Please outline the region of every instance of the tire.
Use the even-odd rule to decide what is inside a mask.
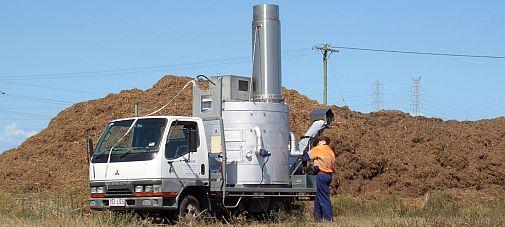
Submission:
[[[269,206],[268,210],[271,212],[280,212],[280,213],[288,211],[287,210],[287,205],[284,199],[272,199],[269,204]]]
[[[283,215],[286,213],[287,209],[287,205],[285,200],[281,198],[276,198],[271,200],[270,200],[267,217],[271,221],[275,223],[281,223],[285,216]]]
[[[178,213],[179,219],[188,219],[190,220],[195,219],[199,216],[201,212],[200,205],[199,201],[193,196],[192,195],[188,195],[184,197],[184,198],[181,202],[179,207],[179,211]]]

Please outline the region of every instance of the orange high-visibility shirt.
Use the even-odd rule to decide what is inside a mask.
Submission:
[[[333,173],[334,169],[335,155],[332,149],[327,145],[319,145],[313,148],[308,152],[310,159],[314,160],[314,164],[319,167],[319,170],[326,173]]]

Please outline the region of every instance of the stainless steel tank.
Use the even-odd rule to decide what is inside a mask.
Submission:
[[[289,184],[289,173],[288,162],[289,154],[288,145],[289,141],[288,114],[288,106],[283,103],[263,102],[225,102],[223,106],[223,116],[227,161],[227,184],[246,185],[268,184],[285,185]],[[255,129],[260,131],[262,148],[271,153],[271,156],[265,158],[258,154],[258,135]]]
[[[253,68],[253,73],[252,77],[253,81],[253,100],[258,101],[279,102],[283,100],[281,90],[282,92],[281,73],[281,41],[280,32],[279,9],[278,5],[265,4],[260,5],[255,5],[253,9],[252,34]]]

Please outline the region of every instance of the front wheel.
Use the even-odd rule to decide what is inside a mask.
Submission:
[[[191,195],[187,195],[182,201],[180,204],[179,211],[179,219],[187,219],[192,220],[190,219],[195,219],[199,216],[201,211],[199,202],[198,201],[195,197]]]

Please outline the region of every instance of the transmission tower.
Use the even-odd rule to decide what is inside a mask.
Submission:
[[[420,99],[420,81],[421,77],[416,77],[418,78],[412,78],[413,82],[412,88],[411,103],[410,107],[411,105],[412,114],[415,116],[420,116],[421,114],[421,109],[422,105]]]
[[[322,51],[321,52],[323,57],[322,59],[323,61],[323,104],[326,105],[327,105],[327,62],[330,56],[333,52],[338,52],[338,50],[328,44],[323,44],[321,45],[315,45],[313,48],[313,49]]]
[[[373,85],[373,91],[372,95],[373,97],[372,106],[375,111],[379,111],[382,110],[382,103],[383,105],[382,98],[382,92],[383,88],[382,85],[378,79],[377,80]]]

